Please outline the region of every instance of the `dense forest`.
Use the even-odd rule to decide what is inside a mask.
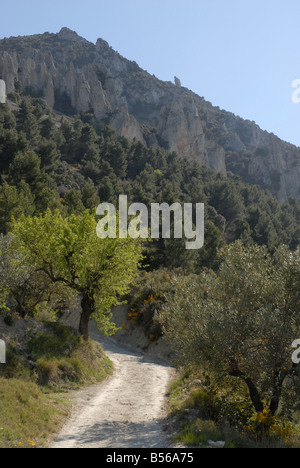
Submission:
[[[300,331],[299,316],[299,286],[300,200],[292,198],[282,205],[269,192],[258,186],[244,183],[239,176],[232,174],[227,177],[208,168],[184,159],[162,147],[147,147],[138,141],[119,137],[108,127],[100,127],[91,112],[71,118],[49,110],[44,100],[31,94],[11,96],[14,101],[0,106],[0,230],[1,234],[0,251],[1,307],[6,312],[11,307],[22,318],[36,316],[40,304],[51,309],[54,317],[65,297],[69,300],[71,292],[82,296],[81,334],[88,340],[88,323],[92,316],[106,333],[113,333],[108,310],[126,296],[131,308],[130,316],[133,322],[143,324],[143,318],[147,317],[147,332],[153,341],[164,333],[173,345],[179,363],[189,375],[204,374],[205,386],[197,393],[196,404],[211,408],[208,418],[219,424],[225,421],[241,433],[246,432],[249,440],[292,440],[292,431],[287,424],[298,423],[296,416],[300,407],[298,371],[291,361],[291,344]],[[159,239],[144,243],[108,240],[101,243],[96,237],[95,211],[100,202],[110,202],[117,206],[120,194],[127,195],[130,203],[205,203],[205,245],[200,251],[186,251],[184,240]],[[280,423],[275,418],[281,410]]]
[[[151,246],[150,268],[154,269],[160,266],[182,268],[189,272],[200,272],[203,267],[214,268],[216,263],[216,249],[225,243],[230,243],[240,239],[247,245],[254,243],[267,246],[271,253],[280,245],[284,244],[294,251],[298,246],[300,237],[300,201],[292,198],[283,205],[279,204],[270,193],[257,186],[244,184],[239,177],[228,178],[207,168],[183,159],[161,148],[147,147],[140,142],[119,138],[108,128],[98,128],[92,114],[85,114],[75,120],[51,114],[44,101],[38,98],[24,97],[17,111],[12,112],[7,105],[1,105],[0,116],[0,158],[1,184],[0,231],[5,234],[9,231],[11,219],[22,214],[30,216],[57,209],[64,215],[78,214],[87,209],[94,210],[101,201],[117,204],[119,194],[127,194],[130,202],[151,203],[155,202],[206,203],[206,240],[204,249],[197,253],[185,253],[183,243],[178,243],[177,249],[170,248],[166,240]]]

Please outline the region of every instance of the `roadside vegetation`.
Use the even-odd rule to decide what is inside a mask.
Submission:
[[[300,435],[300,421],[298,412],[294,414],[293,423],[281,415],[272,417],[269,412],[265,410],[261,413],[254,413],[243,386],[229,382],[221,385],[198,367],[193,370],[180,369],[180,376],[171,386],[169,392],[169,427],[175,435],[174,442],[180,445],[205,448],[220,444],[219,448],[235,449],[244,448],[298,448]]]
[[[41,448],[46,444],[50,436],[59,430],[63,420],[68,416],[70,408],[70,404],[64,396],[52,392],[44,393],[38,385],[32,382],[25,381],[18,379],[12,379],[0,378],[0,448]]]
[[[293,350],[292,343],[300,334],[300,304],[299,297],[300,275],[300,250],[292,252],[282,245],[272,256],[265,247],[254,245],[246,248],[242,242],[238,241],[218,251],[220,265],[217,271],[206,270],[200,275],[186,275],[181,271],[169,271],[163,270],[143,274],[130,302],[132,308],[129,315],[136,325],[143,327],[146,334],[152,329],[155,337],[163,336],[171,345],[173,352],[173,362],[179,367],[182,377],[172,387],[170,393],[170,413],[178,417],[182,424],[177,440],[188,445],[204,445],[209,440],[226,442],[226,447],[242,447],[255,446],[278,447],[299,446],[300,427],[299,423],[300,391],[299,367],[292,359]]]
[[[70,391],[100,382],[112,373],[112,365],[104,354],[100,345],[91,341],[85,342],[79,334],[59,323],[53,322],[38,322],[14,317],[10,327],[6,324],[0,315],[0,330],[8,342],[7,351],[7,365],[0,364],[0,448],[36,448],[44,446],[59,429],[71,410]]]

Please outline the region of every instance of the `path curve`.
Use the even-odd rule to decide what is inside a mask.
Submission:
[[[174,369],[162,361],[128,350],[109,340],[93,337],[96,341],[100,342],[106,354],[114,364],[114,375],[103,383],[78,392],[76,399],[81,403],[81,408],[76,410],[53,444],[51,448],[164,448],[169,447],[171,443],[163,429],[165,400],[169,383],[174,373]]]

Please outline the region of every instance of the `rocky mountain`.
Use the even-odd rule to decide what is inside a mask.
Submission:
[[[50,108],[68,115],[92,113],[100,124],[112,127],[118,135],[132,139],[136,138],[148,145],[162,146],[229,176],[240,175],[244,181],[258,184],[270,190],[281,202],[292,196],[300,198],[300,149],[281,140],[273,134],[261,130],[254,122],[246,121],[211,104],[191,91],[181,86],[181,82],[176,78],[174,83],[161,81],[140,68],[137,64],[126,59],[111,48],[108,43],[100,39],[94,45],[67,28],[63,28],[58,34],[48,34],[4,39],[0,41],[0,76],[6,83],[8,97],[14,99],[16,93],[21,91],[45,98]]]

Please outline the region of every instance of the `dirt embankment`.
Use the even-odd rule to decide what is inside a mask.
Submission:
[[[113,308],[112,313],[113,315],[112,320],[116,325],[118,329],[117,333],[113,336],[112,340],[113,342],[129,349],[133,351],[140,352],[149,356],[156,357],[164,360],[170,362],[172,357],[170,345],[162,338],[154,342],[149,341],[142,328],[132,323],[128,316],[128,309],[126,305]],[[66,313],[62,320],[66,324],[75,328],[78,329],[79,325],[79,309],[72,312]],[[90,335],[99,336],[99,332],[96,324],[92,320],[89,327],[90,331]]]

